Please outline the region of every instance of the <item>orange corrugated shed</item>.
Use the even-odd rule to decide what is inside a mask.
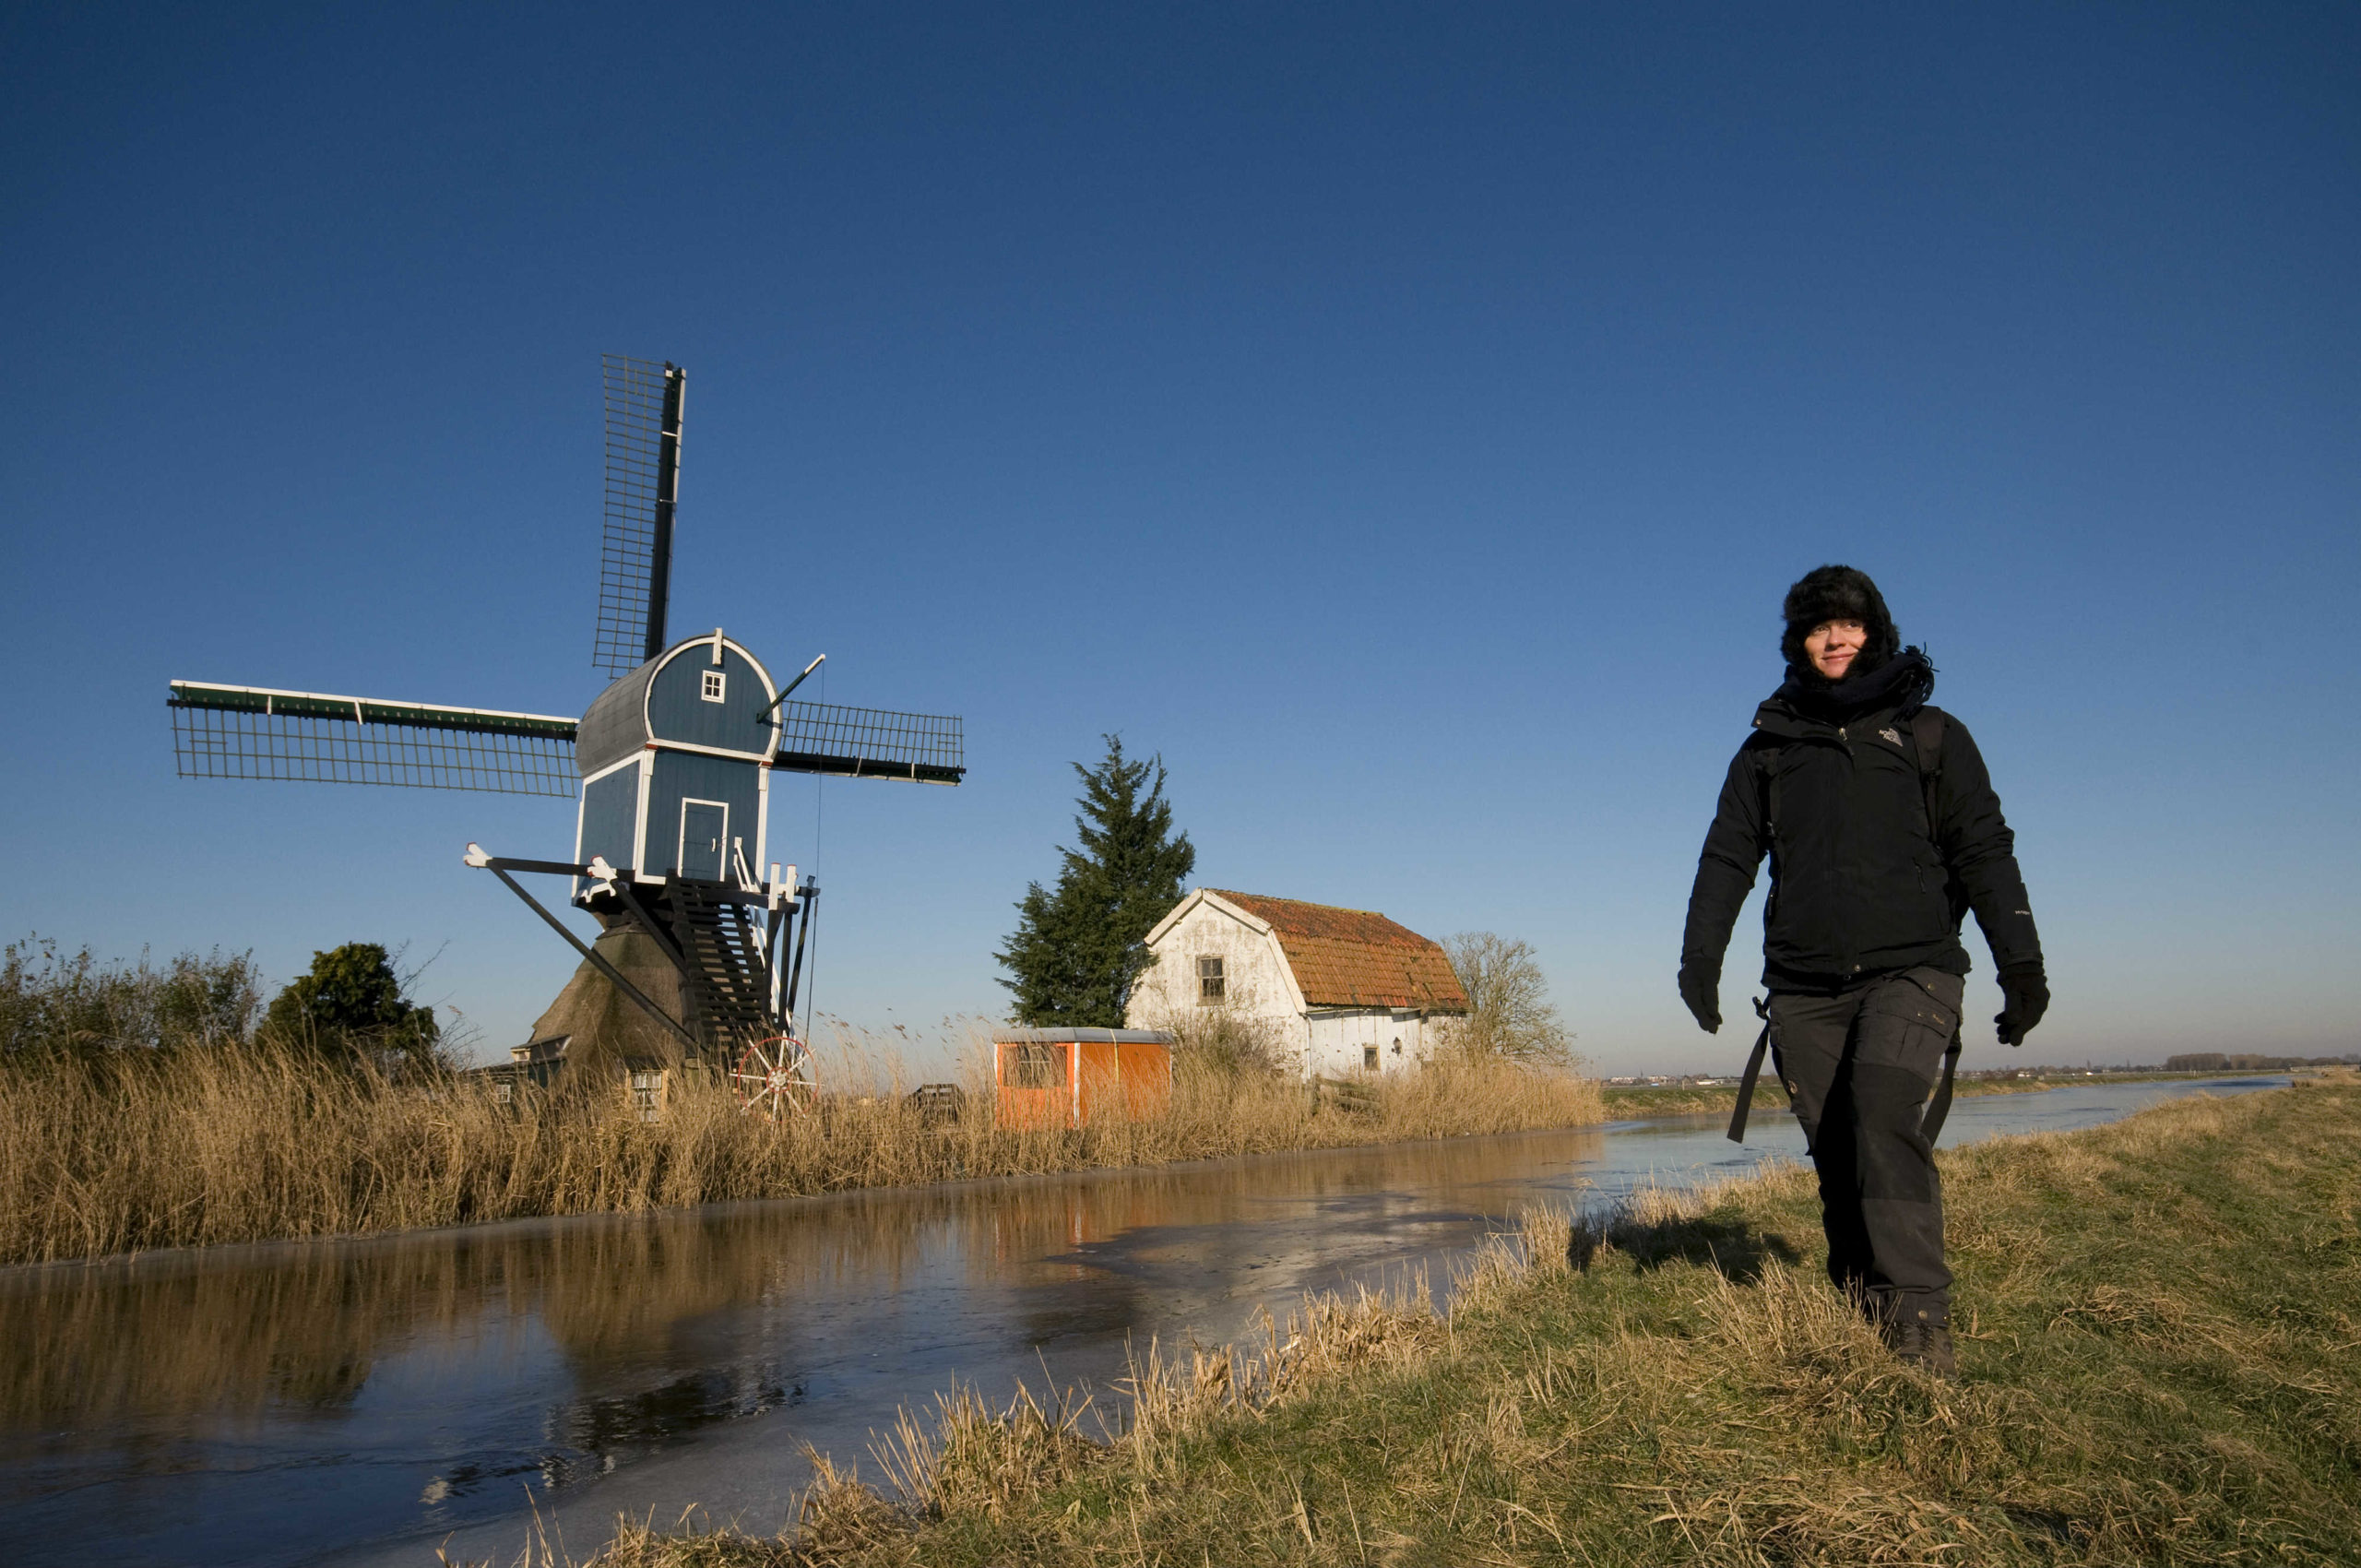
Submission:
[[[1159,1031],[1113,1031],[1099,1029],[1012,1029],[994,1033],[1000,1125],[1014,1128],[1078,1127],[1107,1120],[1145,1120],[1163,1115],[1169,1107],[1171,1083],[1171,1035]]]
[[[1441,945],[1378,913],[1210,888],[1211,893],[1272,925],[1308,1005],[1413,1008],[1429,1011],[1465,1011],[1467,1000]]]

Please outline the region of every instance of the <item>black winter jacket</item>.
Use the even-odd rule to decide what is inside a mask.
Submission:
[[[1765,911],[1765,986],[1775,992],[1833,991],[1874,976],[1925,965],[1964,976],[1970,964],[1958,937],[1963,914],[1972,908],[1999,968],[2041,961],[2039,941],[2008,827],[1983,760],[1965,727],[1945,714],[1931,835],[1912,727],[1922,711],[1923,687],[1905,688],[1900,700],[1848,715],[1821,716],[1793,682],[1759,707],[1752,733],[1734,758],[1700,858],[1684,934],[1683,967],[1717,980],[1732,929],[1765,852],[1772,858],[1772,886]]]

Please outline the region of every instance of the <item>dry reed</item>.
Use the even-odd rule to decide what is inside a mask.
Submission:
[[[1442,1061],[1418,1075],[1382,1080],[1361,1110],[1320,1109],[1300,1083],[1180,1062],[1169,1113],[1153,1120],[1040,1130],[999,1127],[978,1063],[965,1117],[941,1126],[904,1101],[898,1059],[869,1040],[840,1040],[825,1081],[873,1085],[872,1093],[825,1096],[815,1113],[777,1127],[746,1116],[719,1085],[694,1077],[679,1087],[660,1122],[641,1122],[621,1093],[529,1098],[512,1107],[476,1076],[405,1086],[266,1046],[12,1059],[0,1063],[0,1263],[41,1261],[274,1238],[366,1233],[549,1215],[620,1212],[996,1175],[1157,1164],[1177,1160],[1592,1123],[1602,1118],[1595,1083],[1489,1062]]]

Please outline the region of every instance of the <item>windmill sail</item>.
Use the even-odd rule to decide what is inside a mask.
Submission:
[[[601,357],[605,404],[605,478],[600,581],[593,665],[611,677],[623,675],[663,651],[686,374],[675,366],[608,354]]]
[[[572,799],[579,788],[573,752],[576,723],[573,719],[248,687],[173,681],[170,686],[178,771],[182,777],[315,781],[506,792]]]
[[[182,777],[333,782],[518,793],[572,799],[580,788],[574,748],[579,722],[569,718],[192,682],[172,682],[170,687],[178,771]],[[960,719],[790,701],[780,706],[782,742],[771,766],[777,770],[957,785],[965,773]]]
[[[961,719],[842,707],[789,700],[780,704],[781,742],[772,764],[774,769],[848,777],[879,777],[956,786],[965,772]]]

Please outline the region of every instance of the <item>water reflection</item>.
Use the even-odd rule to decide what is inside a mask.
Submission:
[[[1014,1351],[1112,1337],[1171,1314],[1151,1299],[1163,1289],[1201,1317],[1262,1275],[1286,1291],[1320,1268],[1400,1248],[1425,1224],[1465,1225],[1493,1207],[1467,1196],[1536,1169],[1596,1158],[1602,1135],[1584,1132],[892,1192],[670,1214],[513,1225],[361,1241],[266,1245],[0,1275],[0,1301],[12,1332],[0,1338],[0,1496],[13,1512],[72,1489],[211,1473],[208,1444],[237,1442],[274,1449],[246,1484],[267,1490],[273,1468],[320,1464],[314,1443],[349,1444],[354,1466],[429,1459],[416,1424],[475,1438],[400,1493],[445,1511],[496,1481],[525,1475],[564,1488],[711,1426],[802,1404],[816,1375],[842,1379],[847,1353],[896,1339],[929,1371],[979,1371]],[[979,1367],[945,1359],[951,1343],[974,1350]],[[1325,1215],[1311,1236],[1283,1217]]]
[[[452,1555],[513,1555],[516,1515],[528,1490],[592,1538],[615,1510],[699,1502],[764,1525],[794,1479],[795,1439],[855,1456],[895,1408],[961,1378],[1001,1388],[1017,1377],[1108,1380],[1121,1373],[1127,1339],[1235,1336],[1265,1304],[1463,1248],[1525,1201],[1569,1202],[1649,1178],[1742,1167],[1794,1143],[1791,1123],[1739,1151],[1706,1124],[1674,1122],[717,1207],[684,1213],[533,1222],[357,1241],[271,1244],[99,1265],[0,1271],[0,1523],[18,1562],[313,1562],[341,1542],[421,1562],[445,1531],[495,1523],[454,1543]],[[2039,1099],[2014,1095],[2013,1123],[2041,1124]],[[1968,1099],[1954,1115],[1997,1126],[2011,1121]],[[2070,1114],[2119,1114],[2123,1097]]]

